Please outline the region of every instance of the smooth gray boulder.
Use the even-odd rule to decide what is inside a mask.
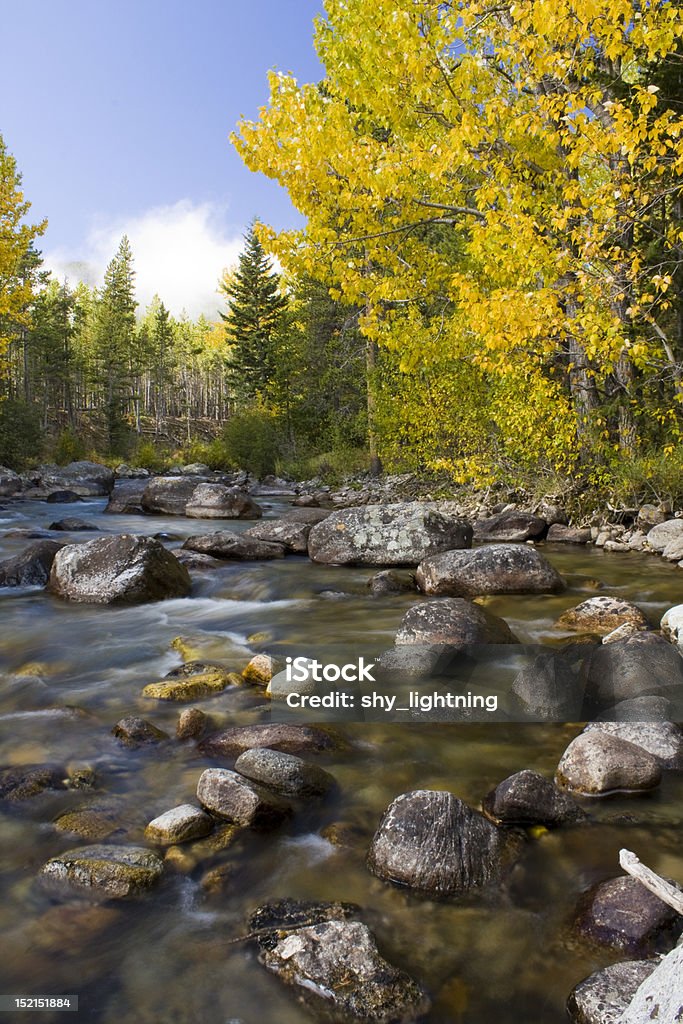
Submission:
[[[45,497],[56,491],[71,491],[82,497],[90,497],[108,495],[114,487],[115,475],[113,471],[104,465],[85,460],[73,462],[65,466],[47,465],[41,466],[30,474],[33,496],[38,496],[37,492],[42,492]]]
[[[189,804],[183,804],[172,808],[150,821],[145,830],[145,838],[152,842],[162,846],[174,845],[190,841],[207,835],[214,829],[214,821],[211,816],[199,808]]]
[[[367,1024],[412,1024],[429,1012],[430,1001],[422,987],[408,975],[386,961],[379,952],[374,937],[366,925],[356,921],[335,919],[292,930],[278,938],[272,947],[263,949],[260,958],[264,966],[286,984],[294,988],[302,1000],[332,1021],[358,1021]]]
[[[116,481],[104,512],[110,514],[143,514],[142,498],[147,485],[147,479],[132,478],[128,479],[124,478]]]
[[[595,729],[581,734],[570,743],[561,758],[556,773],[556,782],[563,788],[587,795],[599,796],[621,791],[645,791],[657,787],[661,780],[661,768],[659,762],[650,754],[642,748],[599,729]]]
[[[667,546],[683,537],[683,519],[672,519],[661,523],[652,527],[647,534],[647,544],[650,549],[659,553],[663,552]]]
[[[475,522],[473,529],[474,540],[488,542],[523,542],[529,540],[540,540],[547,534],[548,524],[546,520],[531,513],[513,510],[498,513],[486,519]]]
[[[629,722],[614,722],[605,721],[589,723],[584,732],[599,730],[634,744],[647,751],[666,769],[683,769],[683,732],[680,727],[669,721],[649,722],[645,721]]]
[[[676,647],[654,633],[640,631],[625,639],[596,647],[589,655],[584,664],[584,675],[586,686],[586,698],[593,712],[598,713],[622,701],[644,696],[664,696],[680,706],[683,702],[683,660]]]
[[[417,790],[398,796],[385,811],[371,844],[367,863],[371,872],[386,881],[411,888],[433,896],[454,897],[501,879],[516,847],[508,833],[500,829],[449,792],[443,791]]]
[[[192,518],[211,519],[256,519],[261,517],[263,513],[261,507],[247,494],[235,487],[228,487],[219,483],[202,483],[196,487],[185,507],[185,515]]]
[[[197,477],[182,477],[156,477],[147,483],[142,493],[140,504],[144,511],[150,513],[176,515],[184,515],[186,507],[198,485]]]
[[[285,796],[302,799],[322,796],[335,786],[334,777],[316,765],[311,764],[296,756],[267,748],[252,748],[239,756],[235,764],[235,771],[249,779]]]
[[[252,560],[264,560],[284,557],[285,549],[283,545],[270,543],[228,530],[223,530],[208,534],[192,535],[185,542],[182,548],[222,559],[243,561]]]
[[[91,898],[114,899],[128,899],[141,896],[159,880],[163,871],[163,863],[157,855],[148,849],[135,846],[93,845],[66,851],[50,859],[41,869],[40,878],[45,886],[59,895],[70,896],[86,895]]]
[[[457,649],[472,644],[506,644],[518,642],[504,621],[479,605],[461,598],[443,598],[422,602],[411,607],[403,617],[395,638],[395,644],[447,645]]]
[[[451,516],[446,516],[420,502],[394,504],[362,506],[335,511],[311,529],[308,542],[309,557],[315,562],[330,564],[375,565],[416,565],[431,555],[453,549],[471,547],[472,529],[468,523]]]
[[[278,825],[291,811],[291,807],[278,796],[267,789],[252,782],[234,771],[221,768],[208,768],[201,774],[197,787],[197,798],[206,810],[232,823],[242,826],[266,827]]]
[[[567,1002],[567,1012],[572,1024],[617,1024],[639,987],[652,973],[657,965],[655,960],[636,960],[616,963],[593,973],[574,987]],[[644,1020],[633,1024],[645,1024]]]
[[[47,584],[52,566],[57,553],[63,548],[65,542],[59,541],[43,540],[31,545],[18,555],[11,557],[0,562],[0,587],[33,586],[43,586]]]
[[[191,581],[187,569],[158,541],[143,536],[122,535],[98,538],[81,544],[66,545],[56,554],[52,567],[48,588],[56,596],[75,602],[102,604],[134,604],[188,596],[191,589]]]
[[[288,551],[305,554],[307,550],[311,524],[289,519],[281,519],[279,520],[268,520],[246,530],[244,535],[258,540],[282,545]]]
[[[417,569],[416,578],[419,589],[427,594],[457,597],[473,597],[490,594],[556,593],[564,589],[565,584],[561,577],[545,558],[534,548],[515,544],[495,544],[471,550],[451,551],[433,556],[421,562]]]
[[[546,538],[546,543],[560,543],[584,545],[590,543],[591,539],[591,532],[590,528],[578,528],[558,523],[550,524]]]
[[[660,628],[664,637],[673,644],[683,647],[683,604],[679,604],[667,609],[660,621]]]

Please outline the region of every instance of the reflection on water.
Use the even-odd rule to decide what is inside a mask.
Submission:
[[[7,950],[0,968],[1,991],[79,993],[81,1011],[71,1018],[101,1024],[192,1024],[237,1019],[247,1024],[295,1024],[311,1019],[290,993],[258,966],[252,947],[229,941],[243,934],[247,912],[260,902],[285,896],[356,901],[387,957],[424,983],[434,1000],[430,1024],[527,1024],[561,1024],[566,995],[579,979],[615,958],[576,941],[568,926],[578,894],[597,881],[618,874],[618,849],[628,845],[656,870],[683,881],[680,829],[683,779],[670,772],[660,790],[646,797],[590,802],[591,824],[531,838],[505,889],[449,903],[435,903],[387,886],[368,873],[364,855],[382,811],[398,793],[417,788],[448,789],[475,806],[501,778],[526,767],[551,775],[564,748],[580,729],[575,725],[345,723],[339,726],[347,748],[319,756],[319,763],[336,776],[340,790],[326,802],[299,814],[275,835],[248,834],[226,850],[205,852],[188,874],[168,870],[161,886],[138,906],[58,904],[35,885],[35,875],[48,856],[89,841],[55,829],[54,819],[97,799],[118,800],[117,831],[109,840],[144,844],[144,824],[170,806],[193,799],[198,776],[207,763],[190,744],[170,740],[153,749],[125,750],[111,736],[111,726],[126,714],[142,714],[173,737],[179,707],[142,698],[140,690],[182,661],[170,642],[181,635],[198,655],[240,670],[252,649],[311,654],[342,645],[351,657],[375,656],[391,644],[399,620],[416,595],[370,598],[365,587],[372,570],[314,566],[300,556],[280,562],[229,565],[193,574],[193,597],[131,609],[68,605],[35,590],[0,592],[0,722],[3,764],[50,762],[70,771],[87,764],[96,770],[97,789],[52,791],[0,814],[1,928]],[[597,592],[616,594],[638,602],[655,625],[666,608],[680,601],[680,569],[643,555],[550,547],[545,553],[572,584],[562,595],[490,598],[486,603],[527,644],[556,644],[567,637],[552,627],[562,610]],[[218,527],[194,520],[102,515],[103,501],[88,501],[77,508],[104,531],[153,534],[162,529],[181,537]],[[260,703],[232,690],[200,703],[217,724],[258,721]],[[37,529],[74,510],[36,503],[9,505],[2,529]],[[344,823],[350,846],[335,846],[321,834],[333,823]],[[0,539],[0,558],[24,549],[26,538]],[[509,678],[510,663],[486,668]],[[41,1023],[65,1018],[42,1013]]]

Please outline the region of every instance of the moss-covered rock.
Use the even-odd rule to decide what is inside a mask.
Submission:
[[[62,895],[87,895],[92,898],[109,899],[126,899],[138,897],[158,882],[163,870],[163,863],[157,855],[148,849],[135,846],[93,845],[63,852],[49,860],[42,868],[40,874],[41,881],[52,891]]]

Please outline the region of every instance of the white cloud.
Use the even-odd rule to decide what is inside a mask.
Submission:
[[[196,204],[189,200],[182,200],[172,205],[153,208],[136,217],[126,218],[93,228],[79,252],[57,249],[45,253],[45,262],[58,278],[68,277],[73,284],[80,279],[91,285],[102,283],[106,267],[118,248],[121,237],[126,234],[130,240],[136,276],[136,297],[142,310],[156,293],[176,316],[184,309],[192,318],[202,313],[214,320],[222,303],[216,290],[224,268],[235,265],[244,243],[242,235],[229,234],[225,228],[222,208],[210,203]]]

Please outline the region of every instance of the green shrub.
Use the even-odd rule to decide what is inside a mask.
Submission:
[[[157,448],[152,441],[139,441],[130,456],[130,461],[133,466],[147,469],[153,473],[161,473],[165,471],[171,463],[169,454],[166,450]]]
[[[39,412],[34,406],[19,400],[7,399],[0,401],[0,464],[16,470],[22,469],[31,463],[39,461],[43,453],[43,439]]]
[[[87,453],[87,448],[85,443],[82,438],[71,428],[65,428],[58,436],[54,445],[52,456],[53,460],[59,465],[66,465],[71,462],[81,460],[85,458]]]
[[[275,415],[262,408],[252,408],[233,416],[225,425],[222,434],[222,440],[226,461],[230,468],[242,468],[259,477],[275,473],[281,450],[282,427]]]

